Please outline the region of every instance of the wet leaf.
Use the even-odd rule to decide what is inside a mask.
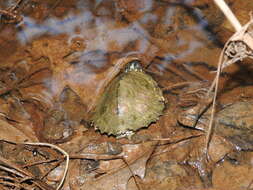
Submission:
[[[252,172],[253,174],[253,169],[251,165],[243,164],[239,164],[233,163],[233,161],[226,160],[226,161],[219,165],[214,169],[213,178],[213,184],[215,188],[221,188],[219,189],[227,188],[233,190],[240,190],[247,189],[252,181],[253,177]]]
[[[101,190],[105,188],[109,190],[117,189],[122,190],[126,190],[129,179],[134,175],[138,176],[143,179],[145,175],[146,163],[149,158],[151,153],[152,153],[156,143],[144,143],[137,145],[123,145],[123,151],[120,155],[126,160],[124,161],[121,159],[109,161],[100,161],[100,166],[98,171],[103,172],[102,176],[96,177],[86,182],[82,185],[81,189],[85,189],[87,188],[96,190],[101,189]],[[127,161],[128,165],[125,165]],[[112,165],[109,168],[108,165]],[[107,166],[105,169],[105,164]],[[115,163],[116,160],[116,165]]]
[[[195,127],[194,123],[199,116],[197,106],[201,105],[201,101],[208,89],[217,69],[217,60],[222,47],[233,32],[231,26],[220,11],[211,0],[180,1],[172,0],[130,0],[82,1],[78,0],[60,1],[16,1],[7,0],[0,3],[0,139],[12,140],[12,143],[0,143],[1,174],[0,189],[10,189],[6,183],[14,181],[24,189],[31,189],[31,178],[36,177],[39,188],[45,190],[54,189],[62,177],[63,157],[50,148],[14,144],[28,140],[33,142],[46,141],[57,144],[73,157],[70,161],[69,170],[63,190],[95,189],[139,190],[138,185],[144,190],[190,189],[197,190],[252,189],[252,170],[252,126],[251,122],[252,102],[252,60],[242,60],[244,55],[252,57],[252,33],[251,22],[232,38],[226,49],[226,55],[238,63],[225,69],[221,77],[215,130],[209,147],[210,160],[206,161],[205,142],[204,136],[209,119],[209,111],[202,115]],[[164,114],[147,128],[138,130],[131,140],[125,139],[116,139],[112,136],[102,135],[88,124],[89,115],[108,82],[115,78],[131,56],[143,62],[145,72],[153,78],[164,91],[166,106]],[[226,0],[242,24],[247,23],[253,6],[252,0]],[[23,21],[15,25],[15,21],[19,20],[21,14]],[[15,169],[16,175],[5,167],[7,162],[8,169]]]
[[[252,150],[253,148],[252,144],[253,140],[252,114],[253,108],[253,104],[250,100],[245,102],[236,102],[226,107],[221,111],[218,113],[217,118],[218,125],[215,129],[216,133],[226,138],[234,144],[239,148],[243,150]]]
[[[0,128],[1,132],[0,135],[0,139],[3,139],[14,142],[23,142],[27,140],[32,141],[37,141],[37,139],[31,130],[27,131],[27,134],[24,130],[28,128],[24,126],[28,124],[25,124],[22,128],[22,125],[20,125],[20,128],[18,128],[14,125],[12,125],[6,121],[2,118],[0,120]],[[32,134],[34,135],[31,135]]]

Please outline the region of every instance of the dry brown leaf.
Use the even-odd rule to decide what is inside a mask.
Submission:
[[[1,139],[14,142],[22,142],[26,141],[26,140],[35,142],[39,140],[35,137],[33,130],[32,132],[32,126],[27,124],[19,124],[19,127],[12,125],[3,119],[1,117],[0,122],[0,131],[1,129],[0,135],[0,139]]]
[[[139,177],[144,179],[147,160],[150,158],[151,153],[152,153],[156,143],[154,142],[147,142],[147,143],[128,145],[124,145],[123,152],[123,156],[125,160],[129,165],[128,167],[122,159],[120,164],[119,162],[116,168],[101,176],[87,181],[81,185],[80,189],[87,190],[85,189],[94,190],[115,190],[113,189],[122,190],[126,190],[129,179],[134,175],[140,176]],[[80,184],[76,178],[76,176],[72,176],[72,179],[70,179],[72,185],[69,186],[75,186],[76,188],[76,184]],[[114,160],[111,161],[101,161],[104,162],[111,162],[111,164],[114,164]]]
[[[247,189],[251,182],[253,178],[253,170],[252,165],[240,164],[239,165],[231,162],[232,161],[225,161],[216,167],[213,172],[213,178],[212,176],[213,182],[213,186],[216,188],[234,190],[243,190]]]

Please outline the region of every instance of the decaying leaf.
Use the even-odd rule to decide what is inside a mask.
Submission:
[[[114,160],[110,161],[100,161],[100,166],[98,170],[102,175],[89,180],[90,181],[84,181],[84,183],[81,183],[81,178],[77,178],[73,176],[69,179],[72,186],[76,186],[78,184],[82,184],[81,189],[85,189],[87,188],[92,190],[105,189],[111,190],[115,189],[120,190],[126,190],[129,179],[134,175],[141,177],[139,178],[144,178],[145,174],[147,160],[149,159],[152,152],[155,147],[156,142],[149,142],[140,144],[133,145],[123,145],[123,151],[120,155],[121,159]],[[112,165],[108,166],[105,165]]]

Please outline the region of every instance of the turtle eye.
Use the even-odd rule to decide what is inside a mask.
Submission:
[[[134,60],[132,61],[131,61],[126,65],[125,72],[134,71],[142,71],[142,69],[141,62],[138,60]]]

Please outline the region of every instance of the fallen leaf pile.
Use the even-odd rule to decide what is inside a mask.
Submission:
[[[242,60],[242,55],[234,59],[236,63],[224,68],[221,76],[213,134],[210,144],[208,154],[205,148],[205,137],[210,116],[210,99],[204,97],[215,75],[219,55],[225,42],[232,35],[232,31],[224,17],[210,0],[201,1],[149,0],[111,0],[101,1],[65,0],[46,1],[38,0],[16,1],[0,1],[0,189],[27,190],[33,189],[40,190],[155,190],[182,190],[186,189],[201,190],[249,190],[253,188],[252,145],[253,136],[252,103],[253,93],[251,72],[253,68],[248,59]],[[145,72],[153,77],[163,91],[166,102],[166,107],[162,116],[148,127],[138,130],[130,139],[124,138],[119,139],[96,131],[89,121],[90,114],[96,105],[97,100],[108,84],[122,69],[123,61],[127,61],[129,57],[136,57],[142,62]],[[242,15],[253,8],[251,0],[228,1],[244,25],[250,19]],[[247,46],[238,44],[238,38],[233,38],[238,48]],[[232,43],[228,53],[233,54]],[[246,53],[250,54],[249,49],[244,49]]]

